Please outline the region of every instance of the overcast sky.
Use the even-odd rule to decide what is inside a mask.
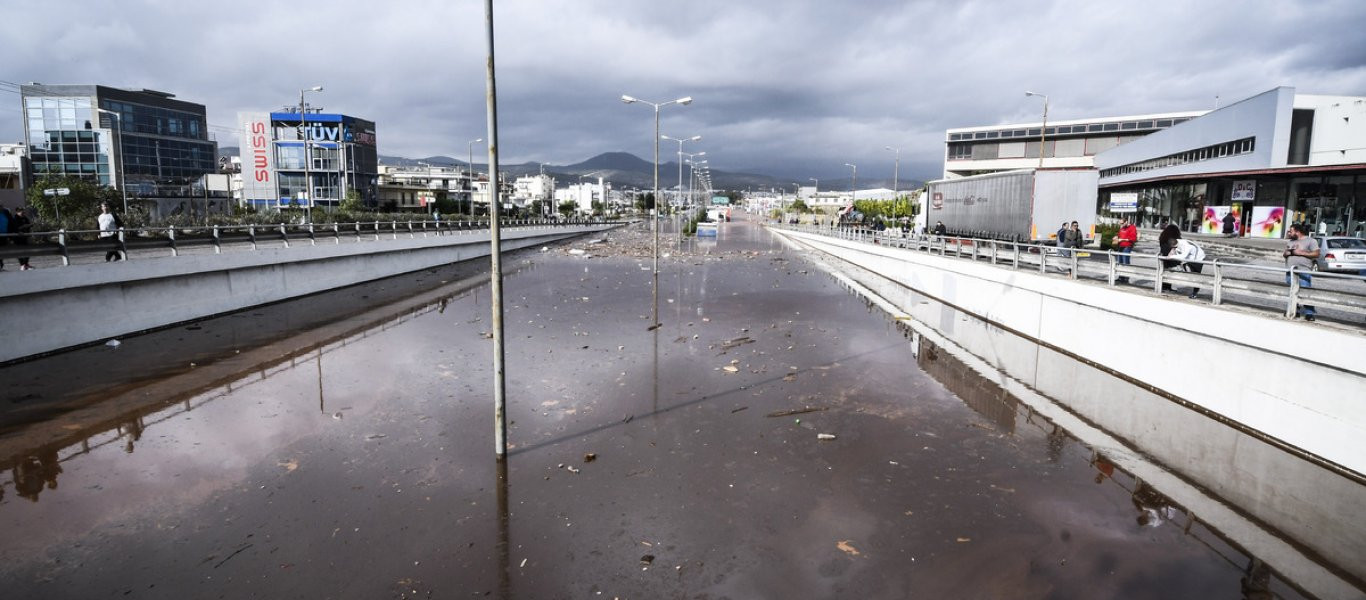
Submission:
[[[1043,101],[1023,96],[1026,89],[1050,95],[1050,120],[1206,109],[1286,84],[1303,93],[1366,95],[1366,3],[1360,0],[1044,1],[726,0],[499,0],[495,2],[501,161],[570,164],[610,150],[652,158],[652,108],[620,103],[622,93],[657,102],[691,95],[693,105],[662,109],[662,132],[675,137],[704,136],[684,151],[706,151],[714,170],[760,172],[807,183],[806,178],[845,178],[855,162],[861,180],[892,176],[894,155],[885,146],[902,148],[902,178],[933,178],[941,173],[945,128],[1038,121]],[[309,1],[95,0],[0,0],[0,81],[97,84],[158,89],[207,106],[210,125],[221,146],[236,145],[237,113],[295,105],[300,88],[325,85],[309,102],[375,122],[382,155],[466,157],[467,141],[486,136],[484,4],[478,0]],[[18,93],[0,93],[0,142],[22,140]],[[678,144],[665,141],[660,152],[672,159]]]

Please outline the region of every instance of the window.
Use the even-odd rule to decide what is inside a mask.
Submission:
[[[1117,131],[1120,125],[1116,123],[1106,123],[1103,127],[1103,131]]]
[[[1154,127],[1154,122],[1150,120],[1148,121],[1141,121],[1137,123],[1137,127],[1141,129],[1150,129]]]
[[[987,138],[990,139],[996,139],[1000,136],[999,132],[993,132],[987,132]]]
[[[1039,136],[1040,134],[1040,129],[1036,128],[1032,129],[1028,129],[1028,135],[1031,136]]]
[[[1092,124],[1087,127],[1087,132],[1101,132],[1103,128],[1101,124]]]
[[[978,132],[974,133],[974,139],[985,139],[986,137],[986,132]]]
[[[1126,122],[1121,124],[1121,129],[1126,130],[1131,130],[1137,128],[1137,122]]]

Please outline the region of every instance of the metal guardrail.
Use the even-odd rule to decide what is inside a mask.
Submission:
[[[1283,306],[1285,318],[1295,318],[1298,306],[1305,305],[1366,314],[1366,285],[1361,285],[1362,292],[1319,289],[1301,285],[1301,277],[1311,276],[1315,280],[1338,280],[1366,284],[1366,276],[1321,272],[1302,269],[1228,262],[1217,259],[1179,262],[1201,264],[1201,272],[1191,272],[1168,267],[1165,262],[1177,260],[1163,255],[1134,252],[1126,253],[1087,248],[1069,249],[1041,244],[955,236],[911,235],[895,229],[880,231],[863,228],[778,224],[771,226],[848,240],[915,250],[942,256],[960,258],[1018,270],[1027,269],[1048,275],[1051,269],[1072,279],[1097,279],[1112,287],[1134,279],[1151,280],[1153,292],[1161,293],[1165,287],[1175,284],[1210,290],[1212,305],[1224,304],[1230,294],[1259,299],[1274,306]],[[1119,263],[1122,257],[1154,261],[1152,266]],[[1289,283],[1268,282],[1249,278],[1256,275]],[[1096,260],[1082,260],[1079,253],[1089,253]]]
[[[225,226],[191,226],[120,228],[112,232],[96,230],[63,230],[22,234],[0,234],[0,259],[47,256],[59,256],[63,266],[70,266],[72,255],[119,251],[123,259],[132,258],[134,251],[162,250],[169,249],[171,256],[178,256],[181,249],[199,246],[212,246],[215,254],[221,254],[224,247],[233,244],[250,244],[250,250],[257,250],[260,244],[275,243],[287,248],[294,242],[315,245],[321,241],[339,244],[344,240],[377,241],[383,238],[398,239],[401,235],[411,238],[472,233],[489,229],[489,221],[399,221],[395,220],[323,224],[314,223]],[[517,219],[502,221],[502,226],[508,228],[555,228],[578,225],[617,224],[623,221]]]

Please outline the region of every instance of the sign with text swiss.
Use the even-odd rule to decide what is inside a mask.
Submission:
[[[1138,193],[1112,193],[1109,202],[1109,211],[1113,213],[1132,213],[1137,212],[1138,206]]]
[[[243,201],[249,203],[267,201],[273,203],[278,200],[274,154],[270,115],[266,113],[239,113],[239,119],[243,125],[242,138],[240,144],[243,190]]]

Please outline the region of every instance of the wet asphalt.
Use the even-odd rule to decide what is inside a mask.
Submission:
[[[494,460],[489,298],[477,264],[415,274],[123,341],[121,348],[95,347],[0,369],[0,377],[26,386],[10,390],[0,432],[0,588],[6,598],[1117,598],[1240,597],[1247,558],[1214,536],[1192,535],[1175,524],[1160,495],[1099,460],[1092,451],[931,349],[916,354],[904,330],[750,221],[723,224],[718,241],[663,239],[658,296],[659,327],[654,329],[648,232],[641,226],[508,257],[505,290],[510,453],[503,464]]]

